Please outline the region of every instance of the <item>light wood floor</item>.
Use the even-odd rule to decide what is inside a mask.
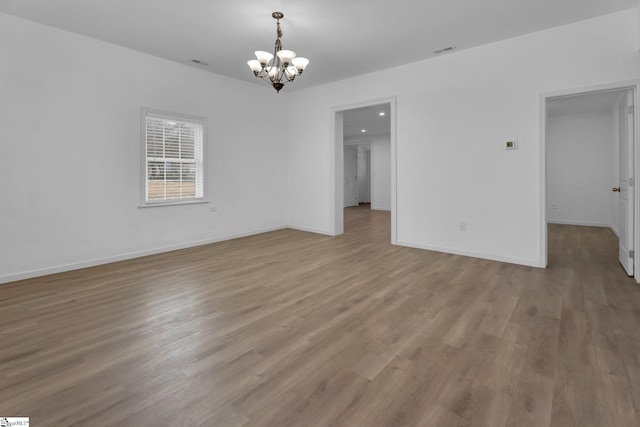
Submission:
[[[550,225],[550,268],[544,270],[389,245],[389,213],[352,208],[346,210],[346,234],[335,238],[287,230],[0,286],[0,416],[29,416],[33,426],[430,426],[640,426],[640,289],[617,265],[615,236],[607,229]]]

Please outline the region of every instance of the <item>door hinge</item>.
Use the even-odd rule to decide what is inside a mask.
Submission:
[[[630,187],[633,187],[634,185],[634,178],[632,177],[633,178],[629,178],[628,182]]]
[[[634,250],[629,250],[629,258],[634,259],[634,257],[635,253]]]
[[[629,114],[634,114],[635,112],[635,106],[629,106],[628,108]]]

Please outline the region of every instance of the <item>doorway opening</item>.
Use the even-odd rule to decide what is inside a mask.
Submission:
[[[617,259],[627,274],[638,278],[638,272],[635,248],[638,243],[638,191],[634,183],[638,167],[637,115],[635,106],[637,102],[637,83],[571,92],[544,95],[542,101],[543,133],[542,156],[543,167],[542,206],[543,230],[542,255],[545,265],[558,266],[567,261],[567,253],[558,250],[562,243],[568,251],[592,251],[598,259],[610,258],[613,263]],[[554,253],[549,254],[549,242],[553,243]]]
[[[396,227],[395,154],[396,150],[395,131],[395,98],[384,99],[338,107],[332,109],[332,119],[334,140],[332,158],[333,176],[332,191],[332,235],[338,235],[345,232],[345,209],[349,209],[349,224],[353,213],[360,219],[372,218],[373,211],[390,211],[390,240],[393,245],[396,241]]]

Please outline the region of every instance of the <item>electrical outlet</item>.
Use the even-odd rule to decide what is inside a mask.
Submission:
[[[556,202],[552,202],[551,206],[553,210],[554,209],[557,209],[557,204]]]
[[[467,223],[465,222],[460,222],[459,225],[459,231],[466,231],[467,229]]]

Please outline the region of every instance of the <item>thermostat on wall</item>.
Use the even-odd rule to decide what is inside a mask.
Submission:
[[[506,141],[505,145],[505,149],[509,150],[517,148],[516,147],[516,142],[514,141]]]

